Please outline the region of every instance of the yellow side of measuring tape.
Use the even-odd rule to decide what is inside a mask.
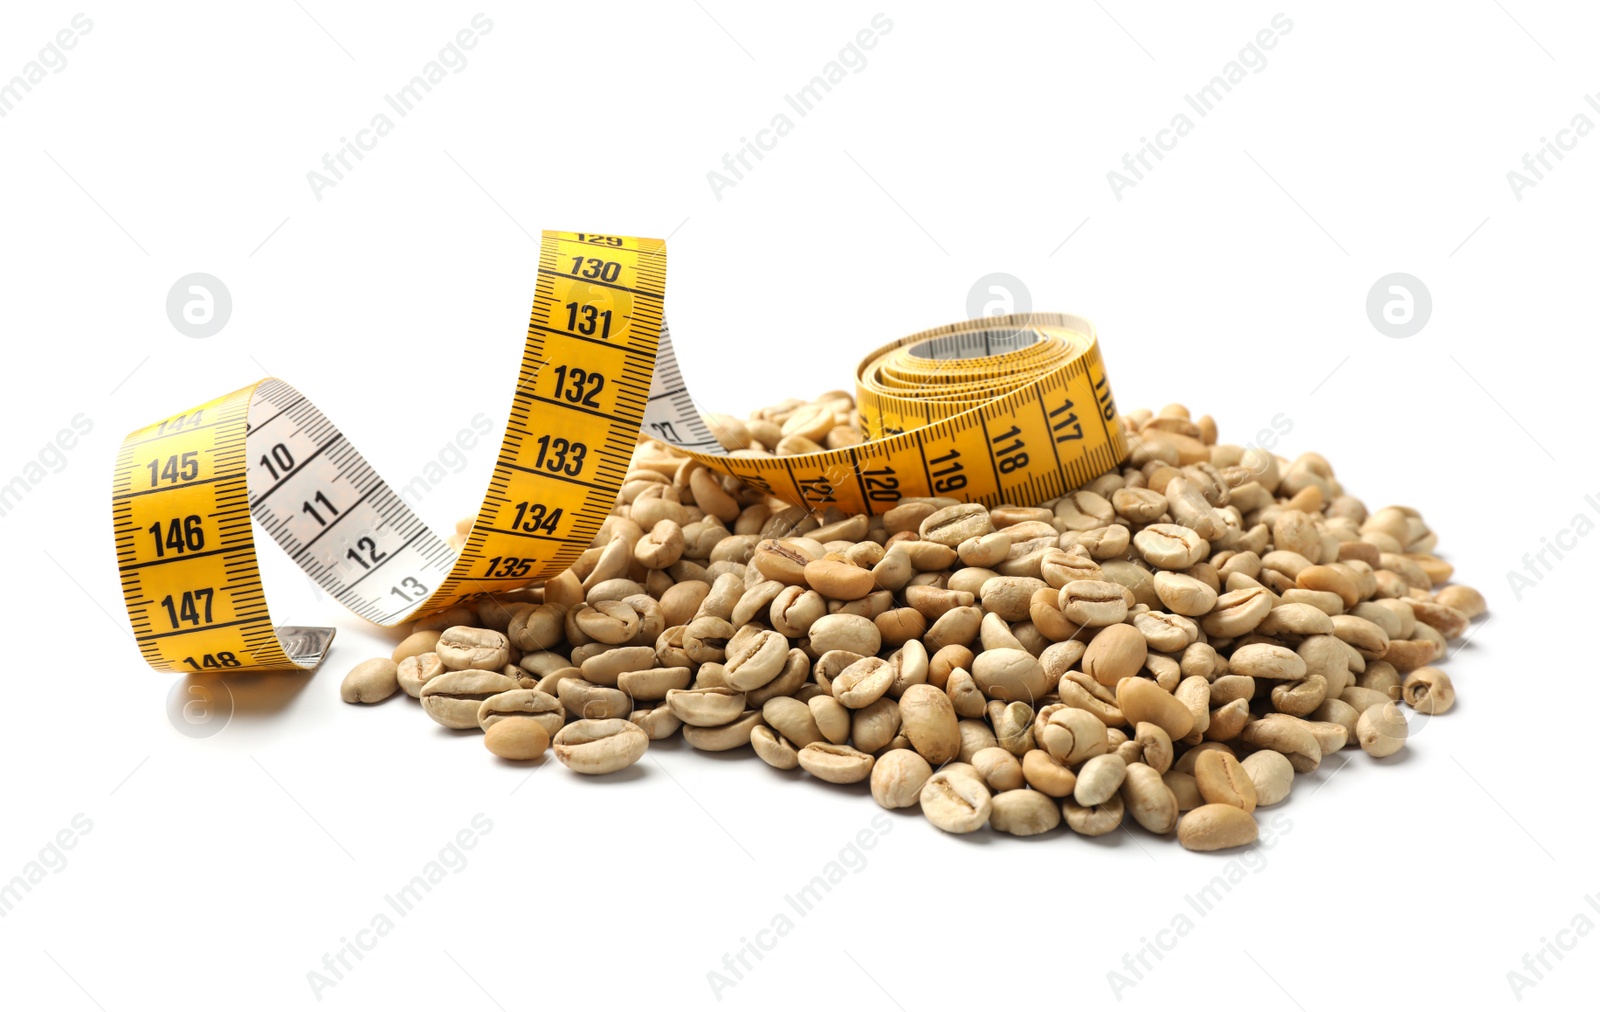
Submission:
[[[318,409],[283,380],[267,379],[130,433],[118,454],[113,484],[113,518],[121,581],[132,626],[145,660],[158,671],[267,670],[316,667],[333,639],[333,629],[272,625],[255,555],[252,516],[309,576],[354,613],[379,625],[393,625],[558,574],[587,548],[613,506],[641,431],[780,499],[812,509],[884,513],[902,497],[945,496],[989,504],[1044,502],[1110,469],[1125,456],[1125,442],[1091,325],[1076,316],[1033,314],[966,321],[912,335],[867,355],[857,371],[857,402],[867,441],[841,450],[780,457],[724,453],[683,382],[663,316],[666,258],[663,240],[547,231],[542,236],[535,298],[506,432],[473,530],[459,554],[430,532]]]

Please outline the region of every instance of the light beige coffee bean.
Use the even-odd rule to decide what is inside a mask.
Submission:
[[[832,691],[834,698],[847,707],[857,709],[874,702],[885,695],[895,680],[895,673],[889,662],[873,656],[863,658],[851,664],[832,679]]]
[[[997,746],[991,746],[976,751],[971,759],[971,763],[989,788],[995,793],[1022,788],[1026,784],[1020,761],[1008,751]]]
[[[618,646],[608,648],[581,660],[580,669],[584,679],[598,685],[616,687],[623,672],[649,669],[657,664],[656,650],[648,646]]]
[[[916,751],[932,764],[941,765],[956,758],[960,751],[961,741],[957,715],[947,696],[932,684],[911,685],[900,699],[901,730]]]
[[[440,631],[423,629],[419,629],[406,637],[392,650],[391,659],[398,664],[410,657],[434,652],[441,635]]]
[[[1158,775],[1164,773],[1170,768],[1174,758],[1174,746],[1169,734],[1159,725],[1148,722],[1140,722],[1135,725],[1135,736],[1133,740],[1137,750],[1137,760],[1153,768]]]
[[[808,634],[812,648],[818,655],[833,650],[845,650],[864,656],[875,655],[881,647],[881,635],[871,619],[860,615],[837,613],[823,616],[811,624]]]
[[[813,742],[798,751],[799,765],[809,773],[827,782],[841,784],[857,783],[870,777],[874,762],[872,755],[844,745],[827,742]]]
[[[976,775],[947,767],[934,772],[923,784],[919,796],[922,813],[933,825],[946,832],[958,834],[971,832],[983,826],[992,815],[992,800],[989,790]]]
[[[1194,715],[1185,705],[1153,680],[1139,677],[1121,680],[1116,689],[1117,704],[1126,720],[1135,725],[1141,722],[1150,722],[1160,727],[1175,741],[1185,738],[1194,727]]]
[[[1077,804],[1086,807],[1094,807],[1104,802],[1119,790],[1126,775],[1127,765],[1118,754],[1110,753],[1092,757],[1085,762],[1078,774],[1073,796]]]
[[[1035,836],[1052,831],[1060,825],[1062,817],[1057,802],[1040,792],[1025,788],[1014,788],[997,792],[991,800],[990,826],[996,831],[1017,836]]]
[[[510,658],[510,643],[505,635],[494,630],[462,626],[456,626],[445,630],[439,637],[434,651],[447,670],[455,671],[471,669],[496,670],[503,668]]]
[[[1251,643],[1235,649],[1228,659],[1230,673],[1244,675],[1257,679],[1266,679],[1298,681],[1307,675],[1307,662],[1293,651],[1285,647],[1267,643]]]
[[[564,636],[565,609],[559,605],[547,603],[516,613],[508,626],[507,636],[511,644],[524,652],[548,650],[560,643]]]
[[[1353,647],[1365,658],[1369,660],[1380,659],[1386,653],[1389,642],[1389,636],[1381,626],[1374,622],[1352,615],[1337,615],[1330,619],[1333,629],[1333,633],[1337,638]]]
[[[552,737],[565,723],[566,715],[563,706],[555,696],[537,689],[519,688],[496,694],[485,699],[478,707],[477,718],[478,725],[486,731],[494,724],[510,717],[525,717],[535,720],[545,728],[548,737]]]
[[[1307,717],[1327,698],[1327,682],[1323,675],[1313,674],[1298,681],[1282,681],[1274,683],[1270,691],[1270,698],[1277,711],[1299,717]]]
[[[1319,742],[1302,719],[1282,714],[1269,714],[1247,724],[1240,735],[1244,742],[1259,749],[1270,749],[1284,754],[1298,773],[1312,773],[1320,764],[1323,755]]]
[[[1133,536],[1133,544],[1140,557],[1156,568],[1168,570],[1183,570],[1203,560],[1209,551],[1209,542],[1195,531],[1182,525],[1170,523],[1152,523]]]
[[[1275,603],[1272,594],[1263,586],[1244,586],[1237,589],[1231,589],[1220,595],[1212,611],[1201,619],[1201,626],[1209,636],[1230,638],[1243,635],[1257,628],[1271,611]]]
[[[1092,677],[1101,685],[1111,687],[1123,678],[1136,675],[1144,665],[1149,649],[1146,636],[1137,627],[1119,623],[1101,628],[1089,642],[1082,659],[1083,671]]]
[[[871,570],[858,567],[846,562],[825,558],[806,563],[803,572],[807,584],[825,598],[841,601],[853,601],[865,597],[878,588]]]
[[[898,700],[884,697],[851,713],[849,740],[855,747],[867,752],[876,753],[887,746],[900,732],[901,720]]]
[[[484,738],[486,748],[492,753],[507,760],[522,761],[537,759],[549,748],[550,735],[542,723],[531,717],[513,716],[501,719],[487,729]]]
[[[1196,763],[1194,772],[1197,788],[1207,803],[1232,805],[1246,812],[1253,812],[1258,802],[1254,784],[1241,764],[1234,756],[1226,752],[1217,750],[1206,752],[1200,756]]]
[[[1412,601],[1413,612],[1417,621],[1435,629],[1447,640],[1459,638],[1464,635],[1470,624],[1470,618],[1462,612],[1442,604],[1423,600]]]
[[[972,678],[982,692],[990,698],[1006,702],[1017,701],[1032,703],[1047,694],[1054,684],[1037,658],[1023,649],[1003,648],[983,651],[974,659],[971,671]]]
[[[477,716],[481,703],[492,695],[520,688],[518,681],[495,671],[470,669],[448,671],[429,681],[421,690],[420,698],[424,711],[434,720],[444,726],[455,729],[479,729]]]
[[[596,685],[580,677],[562,679],[556,694],[567,711],[577,718],[594,719],[624,718],[633,709],[632,702],[626,693],[616,688]]]
[[[1215,589],[1195,577],[1182,573],[1164,571],[1154,574],[1153,581],[1156,594],[1170,611],[1179,615],[1196,617],[1208,614],[1217,603],[1218,594]]]
[[[1215,706],[1221,706],[1241,699],[1247,702],[1253,698],[1256,688],[1255,680],[1250,676],[1230,673],[1215,679],[1211,684],[1211,703]]]
[[[1161,835],[1172,832],[1177,823],[1180,812],[1177,797],[1164,780],[1161,773],[1141,761],[1127,764],[1121,791],[1126,813],[1146,830]]]
[[[725,666],[727,685],[742,691],[754,690],[766,685],[782,672],[788,659],[789,642],[782,634],[769,630],[761,630],[739,643],[727,656]]]
[[[994,531],[988,509],[980,504],[973,503],[947,507],[930,514],[919,526],[920,537],[924,540],[954,548],[968,539],[982,537]]]
[[[1486,601],[1480,592],[1469,586],[1458,584],[1453,584],[1439,589],[1434,596],[1435,603],[1455,610],[1469,619],[1474,619],[1486,613],[1487,609]]]
[[[1390,701],[1392,697],[1384,690],[1373,689],[1357,686],[1349,686],[1340,695],[1340,699],[1354,707],[1357,711],[1362,712],[1374,706],[1378,706]]]
[[[870,785],[873,798],[880,806],[890,809],[905,808],[919,803],[922,788],[933,772],[932,766],[921,755],[909,749],[891,749],[878,758],[870,773]]]
[[[1204,801],[1200,796],[1193,774],[1175,769],[1162,774],[1162,781],[1173,793],[1178,805],[1179,813],[1189,811],[1200,806]]]
[[[399,689],[398,666],[391,658],[374,658],[359,663],[347,675],[341,684],[341,698],[348,703],[374,703],[382,701],[395,693]]]
[[[804,701],[792,697],[782,696],[765,701],[761,710],[764,721],[798,748],[827,739],[817,724],[813,711]]]
[[[601,775],[618,771],[635,763],[646,751],[649,739],[644,731],[626,720],[612,718],[599,720],[581,719],[566,725],[555,736],[552,742],[556,758],[574,772],[590,775]]]
[[[411,697],[418,698],[422,688],[428,681],[444,672],[443,664],[435,653],[430,652],[410,656],[398,663],[397,670],[397,683]]]
[[[1433,715],[1442,714],[1452,708],[1455,698],[1453,684],[1446,672],[1434,667],[1424,666],[1415,669],[1407,674],[1402,685],[1402,694],[1407,704],[1419,712]]]
[[[1059,591],[1059,609],[1068,620],[1081,626],[1092,627],[1109,626],[1124,621],[1129,607],[1125,590],[1120,584],[1108,581],[1078,580],[1067,584]]]
[[[655,702],[664,700],[668,691],[686,689],[692,681],[690,667],[659,667],[620,673],[617,687],[636,701]]]
[[[1180,844],[1188,850],[1207,852],[1242,846],[1252,843],[1257,839],[1259,829],[1251,813],[1230,804],[1206,803],[1185,814],[1178,822],[1177,833]]]
[[[1316,739],[1324,755],[1335,753],[1345,747],[1350,741],[1350,734],[1342,724],[1335,722],[1307,721],[1306,725]]]
[[[1023,754],[1021,761],[1024,779],[1030,787],[1053,798],[1066,798],[1073,794],[1076,784],[1076,775],[1066,764],[1042,749],[1031,749]]]
[[[1108,751],[1107,726],[1089,711],[1072,707],[1060,706],[1040,713],[1035,723],[1034,736],[1039,746],[1064,763],[1074,765]]]
[[[823,694],[816,694],[808,697],[806,703],[820,732],[826,740],[837,745],[848,742],[851,728],[851,711],[833,697]]]
[[[1393,702],[1372,705],[1363,711],[1357,723],[1356,741],[1365,752],[1377,758],[1382,758],[1400,751],[1405,745],[1407,734],[1407,722],[1405,716]]]
[[[799,767],[799,751],[786,739],[775,733],[771,727],[763,725],[751,729],[750,744],[758,756],[768,765],[781,770],[791,770]]]
[[[984,582],[979,596],[985,611],[1002,619],[1007,623],[1024,621],[1029,618],[1031,599],[1035,592],[1047,589],[1047,584],[1042,580],[1030,577],[1014,576],[998,576]]]
[[[1069,798],[1062,802],[1062,814],[1068,827],[1080,835],[1094,837],[1108,834],[1121,826],[1125,809],[1121,794],[1116,794],[1100,805],[1089,807],[1078,805],[1075,800]]]
[[[1291,790],[1295,774],[1293,766],[1283,754],[1266,748],[1251,754],[1242,761],[1241,766],[1255,789],[1257,806],[1269,806],[1278,803],[1287,798]]]
[[[1278,636],[1286,633],[1299,636],[1333,634],[1335,630],[1334,622],[1325,612],[1309,604],[1301,603],[1286,603],[1272,609],[1255,630],[1263,635]]]
[[[658,741],[670,738],[681,730],[683,723],[663,701],[630,711],[626,719],[642,729],[651,741]]]
[[[708,686],[683,689],[671,689],[665,695],[665,700],[672,713],[685,724],[700,727],[719,727],[735,721],[745,710],[747,697],[745,693],[727,686]]]
[[[712,728],[684,726],[683,737],[691,747],[704,751],[727,751],[749,744],[753,730],[763,722],[761,711],[751,710],[729,724]]]
[[[752,554],[751,563],[764,577],[789,585],[806,586],[804,571],[807,564],[823,554],[812,555],[809,550],[796,541],[768,539],[760,542]]]

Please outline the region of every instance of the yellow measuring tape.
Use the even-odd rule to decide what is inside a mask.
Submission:
[[[972,502],[1032,504],[1058,496],[1118,464],[1126,446],[1091,324],[1067,314],[1032,314],[967,321],[915,334],[871,353],[857,369],[858,405],[866,442],[839,450],[783,457],[727,454],[706,424],[681,376],[663,315],[666,255],[662,240],[566,232],[543,232],[533,310],[506,431],[476,523],[459,554],[428,530],[317,407],[282,380],[266,379],[128,434],[116,459],[113,516],[121,582],[132,626],[145,660],[158,671],[267,670],[316,667],[335,630],[271,624],[252,536],[252,516],[312,579],[358,616],[386,627],[555,575],[578,559],[612,509],[641,431],[785,501],[810,508],[882,513],[903,497],[946,496]]]

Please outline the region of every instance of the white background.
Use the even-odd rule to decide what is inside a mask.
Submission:
[[[10,480],[79,412],[94,430],[0,521],[11,637],[0,882],[22,871],[80,812],[93,827],[0,922],[0,971],[7,1007],[138,1008],[713,1006],[709,972],[784,912],[795,928],[719,998],[725,1007],[1198,1006],[1329,1009],[1360,1001],[1485,1008],[1519,1003],[1506,974],[1548,941],[1575,946],[1519,998],[1525,1007],[1565,1008],[1593,995],[1600,940],[1567,932],[1592,890],[1592,662],[1581,653],[1600,543],[1584,538],[1518,601],[1506,575],[1593,506],[1593,247],[1600,140],[1586,135],[1519,201],[1505,175],[1582,112],[1599,80],[1593,11],[1547,3],[1154,6],[1112,0],[1029,6],[693,3],[500,5],[467,61],[401,120],[384,103],[473,20],[477,6],[268,2],[83,9],[94,27],[0,122],[0,326],[8,356],[0,482]],[[396,698],[368,712],[338,702],[338,679],[396,637],[359,625],[263,548],[276,618],[341,626],[331,658],[317,675],[237,681],[232,721],[209,738],[182,736],[166,716],[171,679],[141,665],[119,601],[107,503],[111,459],[124,432],[272,373],[308,392],[392,483],[418,476],[478,411],[503,423],[543,227],[670,237],[669,314],[687,373],[704,407],[731,411],[842,386],[868,346],[965,315],[969,288],[992,271],[1020,278],[1035,306],[1094,318],[1122,408],[1184,400],[1241,442],[1282,413],[1294,426],[1279,450],[1324,452],[1356,495],[1421,507],[1462,577],[1486,591],[1493,615],[1448,664],[1462,701],[1385,763],[1346,751],[1297,784],[1271,850],[1201,856],[1141,833],[1031,840],[941,836],[913,812],[881,816],[864,789],[833,788],[734,756],[656,747],[630,776],[586,782],[551,761],[529,777]],[[200,270],[231,290],[233,317],[213,338],[180,335],[163,308],[174,280]],[[1415,337],[1388,339],[1366,317],[1367,289],[1396,270],[1425,282],[1434,312]],[[34,2],[0,17],[0,81],[24,70],[79,8]],[[802,120],[784,103],[881,11],[893,22],[866,60]],[[383,903],[481,812],[493,823],[467,858],[404,919]],[[1208,117],[1184,103],[1282,11],[1294,26]],[[494,451],[482,444],[420,510],[439,529],[475,509]],[[394,129],[319,201],[306,173],[384,110]],[[786,110],[795,128],[719,200],[706,172]],[[1194,128],[1119,200],[1106,175],[1183,111]],[[868,829],[867,859],[803,918],[783,902]],[[335,986],[315,991],[307,975],[383,911],[397,923]],[[1195,926],[1120,995],[1107,977],[1182,912]],[[1231,867],[1242,880],[1203,918],[1184,901]]]

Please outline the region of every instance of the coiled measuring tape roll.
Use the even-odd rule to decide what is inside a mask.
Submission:
[[[1067,314],[1030,314],[956,323],[904,338],[865,357],[858,370],[858,407],[867,441],[839,450],[779,457],[724,452],[682,379],[663,317],[666,257],[662,240],[566,232],[543,232],[533,308],[506,431],[476,523],[459,554],[429,530],[316,407],[281,379],[266,379],[130,433],[118,453],[112,491],[116,550],[130,621],[145,661],[160,671],[273,670],[316,667],[332,641],[334,629],[272,625],[255,555],[252,518],[332,597],[369,622],[390,626],[556,575],[578,559],[612,509],[641,431],[787,502],[813,509],[884,513],[902,497],[948,496],[984,504],[1041,502],[1115,467],[1126,446],[1091,324]]]

